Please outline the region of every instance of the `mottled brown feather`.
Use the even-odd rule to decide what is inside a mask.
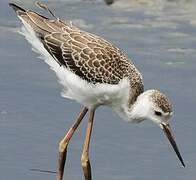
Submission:
[[[166,95],[157,90],[154,90],[154,91],[151,97],[152,97],[152,100],[154,103],[155,104],[161,109],[163,110],[163,112],[167,113],[171,113],[172,111],[172,106],[169,100]]]
[[[32,27],[35,32],[37,36],[41,41],[46,49],[60,65],[70,70],[80,77],[88,82],[95,84],[97,83],[118,84],[122,79],[127,77],[130,81],[130,106],[134,102],[139,94],[143,92],[143,87],[142,78],[139,72],[135,67],[131,60],[128,59],[126,55],[111,43],[105,40],[98,36],[81,30],[70,23],[64,22],[59,19],[51,20],[30,10],[26,11],[22,11],[18,8],[17,14]]]

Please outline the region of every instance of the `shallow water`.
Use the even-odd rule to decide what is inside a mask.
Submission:
[[[82,29],[98,34],[113,42],[122,49],[131,57],[143,75],[146,89],[156,87],[167,93],[173,102],[175,113],[171,123],[175,134],[178,145],[187,167],[182,168],[171,147],[159,128],[155,125],[147,121],[138,125],[132,125],[124,122],[108,108],[102,107],[97,110],[91,146],[91,161],[94,180],[150,180],[154,179],[163,180],[194,180],[196,176],[196,158],[195,127],[196,81],[196,5],[195,1],[137,0],[139,1],[123,0],[116,1],[111,6],[107,6],[101,0],[97,1],[80,0],[74,1],[68,0],[62,1],[47,1],[51,8],[55,10],[55,14],[65,19],[71,20]],[[57,151],[58,141],[62,137],[73,121],[81,106],[73,101],[66,100],[60,97],[59,93],[61,89],[54,74],[43,62],[36,58],[36,54],[32,52],[30,46],[23,37],[16,33],[20,24],[14,13],[8,6],[8,1],[0,0],[0,7],[0,83],[0,180],[22,179],[32,180],[39,179],[46,180],[55,179],[55,174],[38,172],[30,169],[50,170],[56,171]],[[75,180],[83,178],[80,162],[81,151],[84,137],[86,119],[70,143],[64,179]],[[23,6],[36,9],[31,1],[16,1]]]

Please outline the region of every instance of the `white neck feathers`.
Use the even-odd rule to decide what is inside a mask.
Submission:
[[[139,95],[135,103],[129,109],[128,105],[121,107],[120,106],[117,110],[116,108],[115,110],[119,115],[121,117],[125,120],[129,122],[136,123],[138,123],[142,121],[147,117],[151,110],[152,105],[150,99],[150,94],[152,94],[148,91],[146,91]]]

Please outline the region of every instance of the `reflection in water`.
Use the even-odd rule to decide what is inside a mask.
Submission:
[[[46,170],[33,168],[29,170],[31,171],[43,173],[47,173],[56,174],[58,172],[54,171]]]
[[[113,4],[114,2],[114,0],[105,0],[106,4],[109,5]]]

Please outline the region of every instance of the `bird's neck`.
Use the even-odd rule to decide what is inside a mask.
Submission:
[[[125,105],[116,110],[120,117],[121,117],[125,120],[129,122],[136,123],[138,123],[142,121],[146,118],[148,113],[149,113],[149,106],[150,108],[149,102],[150,104],[149,98],[149,94],[147,92],[143,92],[138,96],[136,100],[131,106]]]
[[[147,118],[150,111],[151,104],[149,103],[151,103],[150,99],[151,93],[150,91],[146,91],[142,93],[137,97],[137,99],[133,105],[129,108],[127,112],[129,117],[128,120],[128,121],[133,122],[140,122]]]

